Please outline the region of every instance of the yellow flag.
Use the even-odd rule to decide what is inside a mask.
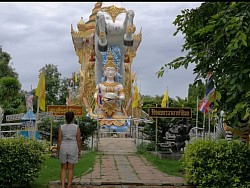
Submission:
[[[38,96],[39,101],[39,103],[40,101],[39,106],[42,111],[45,111],[45,75],[44,71],[41,71],[39,80],[36,91],[35,95]]]
[[[133,99],[132,108],[136,108],[138,106],[139,100],[139,93],[137,85],[134,85],[134,92]]]
[[[78,75],[75,73],[74,77],[75,83],[78,81]]]
[[[168,99],[168,91],[166,91],[162,101],[161,103],[161,107],[166,107],[166,106]]]

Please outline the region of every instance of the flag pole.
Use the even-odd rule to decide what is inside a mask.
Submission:
[[[210,109],[208,112],[208,137],[210,140],[210,130],[211,132],[210,127],[211,129],[210,125],[211,127],[210,118]]]
[[[199,99],[198,98],[198,94],[197,97],[197,102],[196,100],[197,104],[197,108],[196,119],[196,141],[198,138],[198,110],[199,112],[198,107],[198,103]]]
[[[158,134],[158,119],[156,116],[156,120],[155,133],[155,152],[157,152],[158,148],[157,148]],[[157,108],[157,103],[156,106]]]
[[[39,89],[39,94],[37,104],[37,111],[36,116],[35,127],[34,127],[35,129],[34,140],[36,136],[36,132],[38,129],[38,123],[39,115],[40,101],[41,103],[40,98],[42,93],[42,89],[40,88],[36,88]],[[39,84],[41,84],[40,82],[42,78],[41,77],[43,73],[44,75],[44,68],[40,69],[40,71],[38,85],[37,87],[43,87]]]
[[[53,119],[52,121],[53,115],[50,119],[50,149],[53,145],[52,135],[53,125]]]
[[[34,136],[34,141],[36,137],[36,132],[38,127],[37,123],[39,122],[37,122],[39,118],[39,114],[40,102],[40,97],[38,97],[37,105],[37,109],[36,118],[35,125],[34,129],[35,127],[34,133],[35,131]],[[41,95],[41,91],[40,89],[40,93]]]
[[[216,124],[218,123],[217,116],[216,116],[212,119],[215,120],[217,123],[214,124],[213,131],[213,138],[215,141],[216,137]]]
[[[203,139],[205,139],[205,113],[203,113]]]
[[[168,97],[167,102],[167,108],[169,108],[169,98],[168,85],[167,88]]]

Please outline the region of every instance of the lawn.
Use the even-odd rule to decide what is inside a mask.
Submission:
[[[181,161],[176,159],[161,159],[155,155],[148,152],[146,152],[138,155],[145,157],[152,165],[156,167],[161,171],[164,173],[175,176],[182,177],[183,177],[181,165]]]
[[[49,181],[56,181],[60,179],[60,163],[59,159],[48,157],[45,161],[40,172],[39,171],[38,177],[39,178],[35,179],[34,183],[31,183],[31,188],[46,188],[48,184]],[[92,169],[93,167],[95,157],[95,153],[94,151],[91,151],[84,153],[77,164],[75,165],[74,170],[74,177],[78,177]]]

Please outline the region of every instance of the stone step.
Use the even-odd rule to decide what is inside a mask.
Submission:
[[[86,182],[78,183],[73,182],[71,188],[148,188],[146,187],[151,188],[195,188],[195,186],[182,184],[172,184],[166,183],[168,184],[152,183],[146,183],[130,182],[125,183],[117,184],[117,182],[101,182],[103,183],[97,182],[92,182],[92,184]],[[48,188],[61,188],[60,184],[55,182],[48,184]]]

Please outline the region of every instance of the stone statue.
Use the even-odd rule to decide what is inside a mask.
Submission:
[[[96,91],[93,98],[101,100],[102,105],[97,109],[99,111],[94,115],[93,113],[92,115],[100,120],[100,125],[105,125],[109,126],[113,125],[118,126],[123,126],[125,123],[125,121],[128,117],[123,109],[122,104],[122,102],[125,98],[124,89],[122,84],[118,82],[115,81],[116,76],[117,72],[118,71],[117,66],[114,62],[112,55],[112,52],[110,51],[108,56],[107,63],[105,64],[103,68],[104,76],[106,79],[105,81],[99,83],[96,87]]]
[[[123,8],[118,8],[114,6],[106,7],[101,9],[103,10],[97,12],[96,20],[95,33],[95,48],[96,56],[95,73],[96,83],[101,82],[102,70],[103,66],[102,66],[104,59],[101,52],[105,52],[111,47],[116,47],[119,51],[119,60],[122,64],[124,61],[124,56],[128,46],[133,46],[133,34],[135,31],[135,26],[133,25],[134,13],[133,9],[127,11]],[[124,66],[121,65],[118,71],[119,75],[120,75],[121,83],[124,84],[124,76],[123,78],[124,70]]]
[[[175,135],[174,138],[173,142],[171,144],[171,148],[172,152],[176,153],[180,153],[182,148],[183,148],[187,145],[186,144],[185,142],[190,140],[190,135],[189,135],[191,128],[192,130],[192,125],[188,123],[186,118],[184,118],[178,122],[178,124],[171,128],[169,128],[171,129],[167,132],[173,135]]]

